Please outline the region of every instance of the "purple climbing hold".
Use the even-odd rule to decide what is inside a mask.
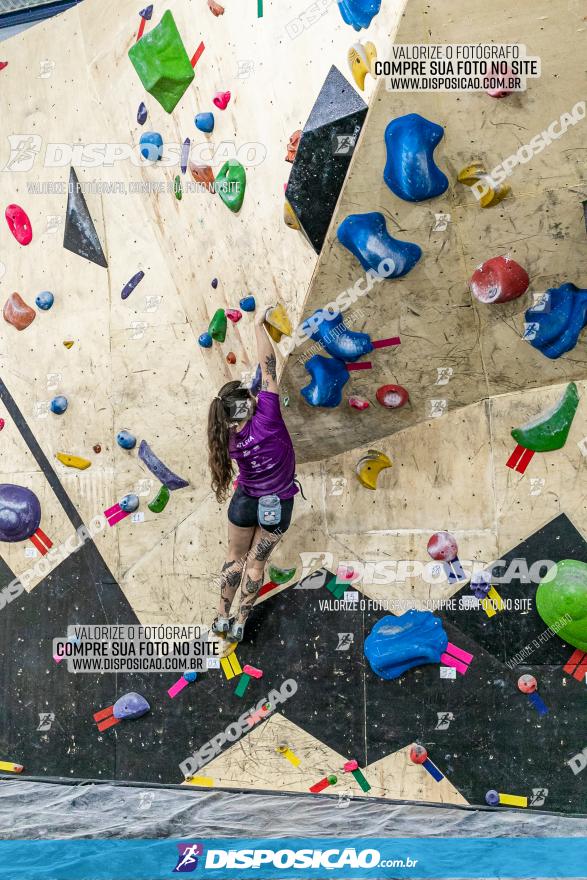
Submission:
[[[416,265],[422,254],[420,247],[416,244],[395,239],[388,233],[384,216],[378,212],[349,215],[339,226],[337,232],[338,239],[359,261],[365,270],[374,272],[378,277],[395,278],[403,277]]]
[[[325,309],[319,309],[303,323],[302,328],[311,339],[321,344],[328,354],[345,362],[354,361],[373,350],[370,335],[349,330],[344,323],[341,312],[333,314]]]
[[[187,137],[184,142],[182,147],[181,160],[181,168],[182,174],[185,174],[187,170],[189,160],[191,145],[191,140]]]
[[[211,285],[213,289],[217,289],[218,285],[218,278],[214,278],[211,282]]]
[[[137,116],[137,121],[140,125],[144,125],[148,117],[148,111],[146,106],[144,102],[141,102],[138,109]]]
[[[474,595],[477,599],[482,600],[486,598],[492,587],[491,579],[491,573],[486,571],[481,571],[473,574],[469,586]]]
[[[384,181],[396,196],[407,201],[417,202],[437,197],[444,193],[448,187],[448,179],[435,163],[433,153],[444,134],[444,129],[439,125],[428,120],[416,113],[412,113],[396,118],[389,123],[385,132],[385,140],[387,152],[387,161],[384,171]]]
[[[171,471],[153,452],[146,441],[144,439],[140,444],[138,456],[147,467],[160,481],[165,486],[171,491],[183,488],[189,485],[188,481]]]
[[[490,806],[497,806],[499,803],[499,795],[497,791],[493,790],[489,790],[485,795],[485,799],[486,803]]]
[[[151,20],[153,12],[153,5],[151,4],[139,12],[140,17],[146,20]]]
[[[301,393],[305,400],[312,406],[333,408],[339,405],[342,399],[342,390],[349,377],[349,373],[345,365],[342,361],[332,358],[327,358],[320,355],[313,355],[305,364],[305,368],[311,376],[311,381],[308,386],[301,389]]]
[[[412,609],[399,616],[387,615],[376,623],[364,644],[364,653],[374,673],[385,680],[396,679],[409,669],[427,664],[440,663],[441,657],[448,645],[448,638],[443,628],[442,621],[429,611],[421,611]]]
[[[261,389],[262,379],[262,372],[261,367],[258,363],[255,374],[252,381],[250,390],[252,395],[257,396]]]
[[[41,518],[41,505],[36,495],[30,489],[14,484],[0,484],[0,541],[12,543],[26,540],[36,531],[40,524]]]
[[[124,287],[121,292],[121,297],[123,300],[129,297],[134,290],[144,277],[145,272],[141,270],[134,275],[127,283]]]
[[[113,713],[114,717],[121,720],[126,719],[133,719],[141,717],[150,711],[150,706],[146,699],[141,695],[135,692],[130,692],[119,698],[115,703],[113,709]]]

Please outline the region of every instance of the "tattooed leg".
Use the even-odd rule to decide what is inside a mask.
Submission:
[[[220,588],[220,596],[217,615],[223,617],[229,617],[233,600],[241,581],[247,558],[256,529],[252,528],[241,528],[229,523],[229,546],[228,559],[224,564],[218,580]]]
[[[282,536],[278,533],[270,533],[259,527],[256,531],[253,543],[248,559],[246,570],[239,597],[239,604],[237,621],[244,624],[248,617],[256,601],[258,593],[263,583],[265,562]]]

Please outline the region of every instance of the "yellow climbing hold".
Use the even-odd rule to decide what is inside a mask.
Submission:
[[[57,452],[55,457],[63,464],[68,467],[76,468],[81,470],[85,470],[91,466],[91,461],[84,458],[72,455]]]
[[[474,194],[482,208],[490,207],[498,204],[511,192],[511,188],[506,184],[501,183],[496,184],[488,174],[483,166],[480,162],[475,162],[461,170],[456,179],[461,183],[472,188]]]
[[[182,785],[193,785],[203,787],[214,787],[214,781],[212,778],[204,776],[195,776],[186,778]]]
[[[63,344],[67,349],[71,349],[73,347],[74,343],[74,341],[72,340],[66,340],[68,341],[64,341]]]
[[[290,203],[286,198],[284,205],[284,221],[287,226],[292,229],[296,230],[300,230],[301,227],[297,217]]]
[[[366,77],[368,73],[375,78],[374,69],[374,63],[377,59],[377,51],[375,46],[372,42],[368,42],[364,45],[359,42],[350,47],[348,54],[348,61],[351,72],[356,83],[360,90],[364,90]]]
[[[290,337],[292,334],[292,326],[287,314],[283,305],[278,303],[277,305],[267,310],[265,317],[265,321],[269,334],[274,341],[279,342],[283,335]]]
[[[360,459],[356,466],[356,474],[359,481],[364,487],[373,490],[377,489],[377,480],[380,472],[385,469],[392,467],[392,463],[386,454],[376,450],[368,450],[367,454]]]

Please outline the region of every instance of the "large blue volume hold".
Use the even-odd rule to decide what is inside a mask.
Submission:
[[[422,254],[421,248],[416,244],[395,239],[388,233],[384,216],[379,211],[361,214],[354,214],[347,216],[338,227],[337,236],[340,243],[353,253],[366,271],[370,270],[389,279],[398,278],[407,274],[419,260]]]
[[[305,364],[305,368],[312,377],[309,385],[301,389],[301,393],[305,400],[312,406],[316,406],[332,408],[338,406],[342,399],[342,390],[349,377],[349,373],[342,361],[336,359],[324,357],[320,355],[314,355]]]
[[[566,283],[557,288],[548,289],[540,301],[525,313],[526,330],[525,339],[550,359],[557,359],[563,354],[573,349],[577,343],[580,333],[587,323],[587,290],[577,288],[573,283]]]
[[[325,309],[318,309],[301,326],[309,338],[320,343],[327,353],[333,357],[346,362],[351,362],[372,351],[373,347],[370,336],[364,333],[349,330],[344,323],[342,315],[339,311],[334,316]]]
[[[113,709],[113,714],[116,719],[132,719],[140,717],[150,711],[150,706],[147,700],[141,695],[135,692],[129,692],[118,699],[115,703]]]
[[[443,628],[441,620],[428,611],[409,610],[401,616],[387,615],[376,623],[364,644],[364,653],[374,673],[384,680],[391,680],[397,678],[409,669],[427,664],[438,663],[448,644],[448,638]]]
[[[383,175],[385,182],[396,196],[408,201],[417,202],[437,197],[448,189],[448,179],[435,163],[433,153],[444,134],[443,127],[434,123],[417,114],[413,113],[396,118],[389,123],[385,132],[385,140],[387,152],[387,160]]]
[[[338,0],[338,6],[344,21],[351,26],[357,31],[369,27],[374,16],[379,13],[381,5],[381,0]]]

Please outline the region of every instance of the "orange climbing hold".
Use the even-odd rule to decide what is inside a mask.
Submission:
[[[198,183],[203,184],[208,191],[213,193],[215,192],[214,185],[215,180],[212,168],[208,165],[201,165],[193,163],[190,163],[190,169],[193,179]]]
[[[293,163],[296,157],[298,149],[302,134],[302,130],[296,130],[291,136],[288,143],[287,148],[287,154],[284,160]]]
[[[20,331],[26,329],[34,320],[36,316],[35,310],[28,306],[19,294],[15,292],[6,300],[3,311],[3,316],[6,322],[10,324]]]

